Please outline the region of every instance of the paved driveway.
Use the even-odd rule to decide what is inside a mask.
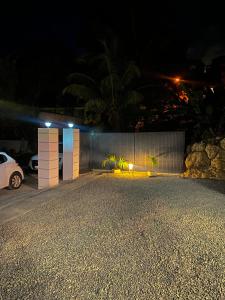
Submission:
[[[92,175],[83,177],[75,182],[61,185],[57,188],[34,195],[35,205],[26,212],[3,224],[0,228],[1,255],[0,260],[0,299],[115,299],[168,299],[224,299],[225,291],[224,281],[225,261],[225,182],[203,181],[174,178],[117,178],[110,175],[97,176]]]

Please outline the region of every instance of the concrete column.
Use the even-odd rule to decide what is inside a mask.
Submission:
[[[59,182],[59,169],[58,142],[58,129],[54,128],[38,128],[38,189],[41,189],[56,186]]]
[[[64,128],[63,131],[63,180],[72,180],[79,177],[79,162],[80,142],[80,133],[79,129],[68,128]]]

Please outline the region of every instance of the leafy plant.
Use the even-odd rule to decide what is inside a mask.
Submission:
[[[117,159],[115,154],[109,154],[106,158],[106,159],[102,161],[102,166],[104,169],[107,165],[111,167],[112,166],[114,166],[116,169],[117,163]]]
[[[127,169],[128,169],[128,163],[123,157],[119,157],[117,163],[117,167],[122,170]]]
[[[125,114],[127,115],[130,122],[133,117],[133,111],[135,116],[139,113],[139,106],[143,99],[143,95],[137,90],[136,85],[137,80],[141,77],[141,73],[134,61],[121,61],[116,50],[104,41],[101,41],[102,52],[99,56],[91,57],[86,59],[86,66],[90,66],[90,70],[95,70],[94,74],[72,73],[68,79],[68,85],[64,88],[63,93],[64,95],[68,94],[78,99],[79,103],[83,107],[83,111],[86,124],[97,125],[118,130],[127,126],[127,121],[123,119]]]
[[[154,156],[149,155],[148,157],[151,167],[153,168],[158,165],[158,161],[156,157]]]
[[[121,157],[118,157],[114,154],[109,154],[102,162],[102,167],[105,168],[107,166],[111,167],[116,169],[117,168],[121,170],[128,169],[128,162],[125,158]]]

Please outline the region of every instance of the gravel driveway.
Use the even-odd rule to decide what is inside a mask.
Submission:
[[[52,189],[52,198],[48,192],[36,196],[41,199],[40,204],[26,214],[6,223],[0,227],[0,299],[36,299],[41,300],[62,299],[113,299],[118,300],[135,299],[154,300],[191,299],[195,300],[216,299],[225,299],[225,182],[220,182],[182,179],[171,177],[141,178],[124,178],[111,175],[101,175],[77,188],[75,182],[63,188]]]

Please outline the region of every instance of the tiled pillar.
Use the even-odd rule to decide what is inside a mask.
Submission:
[[[68,128],[64,128],[63,131],[63,180],[71,180],[76,178],[79,177],[79,162],[80,142],[80,133],[79,129]]]
[[[38,131],[38,189],[48,188],[57,185],[59,182],[59,167],[58,144],[58,129],[54,128],[39,128]]]

